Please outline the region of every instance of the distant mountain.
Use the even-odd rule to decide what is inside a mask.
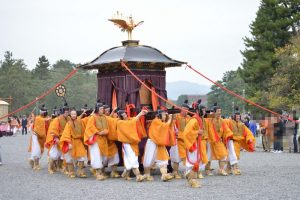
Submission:
[[[178,96],[185,94],[188,95],[204,95],[210,92],[210,86],[206,85],[203,85],[186,81],[177,81],[173,82],[167,82],[166,86],[167,90],[168,98],[173,100],[177,100]]]

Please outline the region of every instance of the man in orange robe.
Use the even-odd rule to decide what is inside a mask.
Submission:
[[[128,117],[124,110],[119,110],[118,113],[120,119],[122,119],[117,122],[117,127],[118,141],[122,142],[122,150],[123,154],[124,166],[125,168],[123,174],[122,172],[122,177],[126,180],[130,180],[130,171],[132,170],[136,177],[136,182],[140,182],[144,180],[144,177],[140,174],[139,167],[138,157],[139,153],[139,147],[138,145],[142,138],[147,136],[144,128],[140,122],[140,118],[144,115],[147,114],[147,110],[142,110],[137,116],[132,118],[128,118]]]
[[[195,115],[189,121],[185,127],[183,134],[184,142],[186,149],[186,176],[191,187],[196,188],[197,188],[201,187],[201,183],[196,180],[198,176],[197,175],[199,170],[199,166],[201,161],[201,138],[203,134],[203,124],[202,120],[199,115],[200,111],[200,105],[198,106],[196,110],[197,110]]]
[[[201,147],[200,145],[201,151],[200,150],[201,156],[201,164],[199,167],[198,178],[203,179],[204,177],[202,173],[202,171],[206,170],[205,171],[207,176],[208,175],[211,176],[212,174],[210,169],[211,149],[210,144],[208,140],[208,118],[205,118],[206,114],[206,108],[205,106],[201,104],[201,100],[202,99],[198,100],[196,104],[193,104],[193,108],[194,108],[196,113],[193,117],[198,120],[199,125],[203,124],[202,125],[203,132],[201,136]]]
[[[58,117],[54,118],[50,124],[46,140],[45,147],[48,148],[49,152],[48,151],[49,159],[49,165],[48,170],[49,174],[52,174],[56,171],[55,166],[59,169],[57,170],[65,171],[63,165],[63,160],[61,150],[59,146],[59,141],[65,127],[68,121],[70,120],[69,115],[69,108],[66,103],[61,110],[60,114]]]
[[[228,156],[229,161],[227,165],[227,173],[232,173],[235,175],[240,175],[241,173],[240,169],[238,167],[238,161],[240,158],[240,149],[242,148],[252,153],[255,149],[255,138],[252,133],[245,125],[241,120],[241,114],[237,111],[236,110],[233,120],[228,120],[228,125],[231,130],[233,133],[233,143],[235,155],[233,155],[229,153],[229,158]]]
[[[156,118],[151,122],[149,129],[149,136],[145,148],[143,160],[144,172],[144,179],[151,182],[154,178],[150,175],[150,171],[152,164],[156,163],[159,168],[162,175],[161,178],[162,181],[167,181],[172,180],[173,176],[167,172],[167,168],[169,157],[168,151],[165,147],[170,145],[170,137],[172,137],[173,130],[172,123],[173,118],[172,117],[172,113],[170,116],[165,110],[158,110]]]
[[[31,156],[29,160],[30,166],[35,170],[39,170],[40,168],[39,161],[41,157],[44,150],[44,144],[46,139],[46,135],[48,127],[50,118],[47,117],[47,110],[44,104],[40,110],[40,115],[36,116],[33,120],[33,124],[32,135],[30,141],[29,153],[30,152],[31,152]]]
[[[115,108],[112,112],[110,112],[110,108],[108,105],[104,105],[104,109],[105,115],[107,119],[108,125],[108,133],[107,137],[108,141],[108,151],[111,152],[115,152],[115,154],[114,156],[107,159],[105,163],[108,167],[111,167],[111,172],[110,177],[113,178],[119,178],[120,176],[117,171],[117,167],[119,163],[119,156],[118,149],[116,143],[117,140],[118,142],[117,129],[117,124],[118,118],[113,116],[115,112]]]
[[[189,104],[188,106],[187,101],[184,101],[186,102],[182,104],[180,113],[175,115],[176,132],[178,137],[177,140],[177,145],[171,147],[170,150],[170,156],[172,163],[173,171],[172,173],[175,179],[180,179],[182,178],[179,172],[179,164],[181,161],[185,161],[186,156],[185,145],[184,146],[183,132],[186,125],[190,119],[190,118],[187,114],[188,108],[189,110]]]
[[[108,136],[109,130],[107,118],[104,114],[104,107],[102,103],[98,102],[95,107],[95,112],[89,117],[84,135],[84,141],[89,147],[90,156],[91,160],[91,165],[92,169],[96,171],[96,180],[105,180],[107,177],[104,171],[105,163],[111,159],[115,161],[114,163],[118,162],[119,156],[118,158],[117,149],[109,149],[108,140]]]
[[[75,178],[74,165],[73,161],[78,161],[78,168],[77,173],[78,177],[85,178],[86,176],[85,172],[84,171],[84,162],[86,159],[87,153],[83,142],[84,134],[85,127],[83,123],[80,119],[77,119],[77,114],[76,110],[72,110],[70,113],[71,117],[71,120],[67,122],[67,123],[61,136],[59,146],[60,144],[60,149],[62,149],[63,156],[67,164],[69,175],[69,177],[74,178]]]
[[[80,119],[84,126],[85,128],[87,124],[87,122],[89,118],[93,113],[89,112],[88,107],[88,105],[86,104],[81,108],[81,112],[82,112],[80,116],[77,118]],[[85,145],[87,152],[87,165],[90,166],[90,156],[89,149],[87,145]],[[91,168],[92,173],[95,175],[95,171]]]
[[[228,153],[227,150],[227,146],[232,143],[233,134],[231,130],[229,128],[225,120],[221,118],[221,109],[219,106],[215,105],[213,109],[214,114],[215,116],[211,118],[207,121],[208,123],[208,137],[211,147],[212,155],[212,159],[218,160],[219,162],[219,174],[224,176],[228,175],[224,168],[226,164],[227,160]]]

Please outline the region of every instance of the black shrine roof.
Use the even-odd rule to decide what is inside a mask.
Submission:
[[[163,69],[166,67],[173,67],[180,66],[187,63],[172,59],[161,52],[157,49],[150,46],[143,45],[139,45],[137,40],[132,40],[128,41],[123,41],[123,46],[114,47],[104,52],[98,57],[89,63],[80,66],[84,69],[98,69],[101,71],[109,71],[114,70],[121,69],[120,60],[122,60],[126,63],[138,69]]]

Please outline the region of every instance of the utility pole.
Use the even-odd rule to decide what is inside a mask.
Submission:
[[[36,107],[35,112],[36,116],[39,115],[39,108],[38,110],[39,106],[39,102],[37,101],[36,102]],[[36,100],[38,99],[36,96]]]
[[[245,102],[243,102],[243,114],[245,114]],[[243,89],[243,98],[245,98],[245,89]]]

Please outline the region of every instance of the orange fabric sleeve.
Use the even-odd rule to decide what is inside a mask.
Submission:
[[[253,152],[255,149],[255,145],[256,141],[255,138],[250,130],[245,126],[244,132],[245,142],[246,145],[244,146],[243,144],[243,148],[248,151]]]
[[[50,149],[50,148],[54,143],[54,138],[57,137],[59,138],[59,120],[60,119],[56,118],[52,120],[49,126],[45,144],[46,148]]]
[[[132,144],[138,144],[140,141],[141,140],[138,133],[137,126],[137,119],[133,118],[134,119],[124,120],[119,120],[117,123],[117,127],[118,141],[125,143]]]
[[[108,116],[107,118],[108,126],[108,130],[109,132],[107,138],[108,136],[108,140],[112,141],[116,141],[118,140],[117,129],[117,121],[120,119],[116,118],[115,118]]]
[[[90,116],[88,119],[85,130],[84,135],[84,143],[88,144],[88,142],[89,138],[93,136],[98,132],[99,132],[99,131],[96,126],[95,124],[96,124],[95,118],[94,116]]]
[[[193,118],[187,123],[187,124],[185,128],[183,133],[184,141],[184,142],[186,149],[190,149],[197,141],[198,134],[199,130],[199,125],[197,119]]]
[[[233,134],[229,127],[228,126],[228,122],[224,121],[223,120],[221,130],[222,134],[222,138],[224,143],[227,144],[228,140],[233,138]]]
[[[175,146],[177,143],[175,131],[175,125],[174,121],[173,121],[170,126],[169,131],[170,135],[169,133],[169,144],[166,146]]]
[[[208,138],[211,143],[214,142],[219,142],[220,138],[216,130],[215,129],[214,125],[213,120],[214,119],[210,118],[206,120],[208,121],[207,122],[206,126],[208,131]]]
[[[45,120],[43,117],[39,116],[38,115],[35,119],[34,124],[34,130],[33,130],[38,136],[39,137],[44,138],[46,137],[46,133]]]
[[[104,130],[99,130],[96,126],[96,121],[95,117],[97,116],[90,116],[85,129],[84,136],[84,143],[88,145],[90,145],[91,144],[89,140],[90,137],[93,137],[93,142],[91,143],[97,142],[99,146],[100,151],[103,155],[107,156],[109,155],[108,150],[108,144],[107,137],[105,134],[104,136],[96,134],[98,132],[100,132]]]
[[[59,137],[59,126],[60,126],[58,117],[56,118],[51,122],[49,126],[48,133],[53,135]]]
[[[171,128],[169,124],[167,123],[162,122],[160,119],[156,118],[151,122],[149,129],[149,138],[156,144],[161,146],[165,146],[169,145],[170,141],[170,130]]]
[[[64,149],[62,148],[64,144],[65,143],[71,143],[72,128],[71,127],[69,123],[67,123],[62,134],[61,139],[60,137],[60,142],[59,144],[61,149]]]
[[[136,123],[137,123],[137,131],[140,138],[141,139],[147,137],[147,133],[144,125],[142,122],[142,119],[138,119]]]

